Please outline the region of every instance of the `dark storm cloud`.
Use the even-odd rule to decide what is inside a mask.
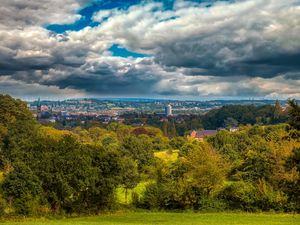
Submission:
[[[112,95],[125,94],[151,94],[151,87],[157,82],[153,81],[137,81],[134,77],[130,79],[117,79],[111,76],[103,78],[98,75],[92,76],[71,76],[57,82],[54,84],[62,88],[70,88],[79,89],[87,91],[91,93],[100,94],[108,94]]]
[[[99,94],[110,94],[114,95],[119,94],[151,94],[154,87],[161,78],[155,75],[157,72],[151,63],[147,62],[150,60],[140,60],[121,59],[117,60],[113,57],[108,58],[98,58],[93,61],[87,63],[77,70],[70,71],[73,75],[64,77],[57,77],[56,79],[44,80],[41,84],[48,85],[55,85],[61,88],[70,88],[83,90],[90,93]],[[149,67],[137,69],[137,67],[143,66],[145,63]],[[112,60],[115,62],[110,62]]]
[[[20,71],[43,70],[48,69],[52,67],[56,59],[52,57],[33,57],[35,58],[18,59],[18,60],[11,58],[4,60],[0,62],[0,74],[12,74],[15,72]]]
[[[299,52],[293,53],[288,53],[290,52],[284,53],[280,53],[271,55],[268,57],[257,57],[257,59],[251,60],[245,63],[247,63],[250,65],[263,65],[276,66],[282,70],[281,72],[300,71],[300,50]]]
[[[230,49],[226,47],[226,49],[221,49],[223,46],[218,46],[220,49],[215,49],[210,45],[197,44],[193,45],[188,42],[181,44],[177,43],[173,46],[164,46],[156,56],[156,62],[171,67],[181,67],[186,68],[186,73],[193,76],[200,75],[229,76],[239,76],[262,77],[268,78],[277,76],[291,72],[300,71],[300,51],[295,53],[285,52],[277,52],[275,48],[269,55],[264,56],[253,52],[243,53],[243,50],[239,50],[240,46],[235,46]],[[234,58],[226,57],[225,54],[221,53],[223,50],[228,52],[232,51],[236,55],[239,51],[241,52],[240,57],[235,56]]]

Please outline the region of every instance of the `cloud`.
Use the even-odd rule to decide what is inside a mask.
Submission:
[[[145,95],[153,93],[153,88],[161,78],[160,71],[156,71],[160,68],[150,59],[141,59],[106,56],[105,57],[94,55],[86,59],[86,63],[75,71],[72,71],[72,76],[49,76],[50,80],[44,80],[42,84],[52,85],[56,85],[62,88],[72,88],[85,90],[85,91],[90,93],[103,95],[107,94],[111,95],[134,94],[140,94]]]
[[[217,98],[235,97],[239,98],[252,97],[279,98],[299,98],[300,96],[299,90],[300,80],[289,80],[282,76],[271,78],[260,78],[238,77],[229,77],[203,76],[198,77],[184,76],[181,75],[177,78],[160,80],[162,81],[157,86],[156,93],[167,95],[178,95],[200,97],[210,97]]]
[[[63,24],[72,23],[79,19],[80,15],[76,13],[82,6],[88,2],[84,0],[63,0],[65,1],[57,0],[41,0],[37,1],[33,0],[2,0],[0,8],[0,24],[1,29],[5,28],[8,29],[12,27],[23,28],[27,26],[35,26],[49,24]]]
[[[102,10],[98,12],[93,15],[93,20],[100,23],[104,21],[106,19],[107,19],[119,11],[115,10]]]
[[[32,100],[36,100],[39,96],[40,97],[44,99],[57,99],[74,98],[78,98],[86,96],[88,94],[83,91],[68,88],[62,89],[61,89],[56,86],[41,85],[36,83],[34,84],[29,84],[25,82],[17,80],[15,80],[9,76],[4,76],[0,77],[0,94],[9,94],[15,97],[20,98],[24,98]]]
[[[269,97],[280,96],[284,97],[299,96],[300,65],[299,61],[300,53],[300,5],[298,0],[279,1],[275,0],[211,1],[204,3],[185,1],[175,1],[173,7],[166,8],[163,3],[147,1],[130,7],[100,10],[94,14],[93,19],[101,24],[94,27],[87,27],[78,31],[67,31],[60,35],[45,29],[47,24],[72,24],[80,18],[78,11],[90,2],[86,0],[48,1],[38,1],[4,0],[0,7],[0,89],[12,93],[33,95],[34,91],[30,92],[30,87],[37,92],[69,94],[76,90],[81,94],[92,95],[160,95],[233,96],[265,96]],[[115,45],[147,57],[142,58],[122,57],[114,56],[110,49]],[[14,84],[19,90],[13,90]]]
[[[157,63],[169,66],[202,69],[202,75],[225,76],[238,75],[256,77],[273,77],[278,76],[285,72],[299,71],[299,64],[296,59],[300,53],[300,40],[299,36],[300,30],[300,9],[299,2],[292,0],[283,1],[271,0],[249,0],[237,2],[218,2],[209,7],[202,4],[177,4],[174,10],[165,11],[162,4],[155,3],[131,7],[121,13],[115,13],[98,28],[97,32],[106,34],[131,50],[155,55]]]

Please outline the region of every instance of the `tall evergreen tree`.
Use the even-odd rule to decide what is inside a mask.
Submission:
[[[290,100],[288,101],[289,107],[288,109],[289,121],[288,121],[290,125],[294,128],[298,130],[300,130],[300,107],[295,99],[294,100]]]

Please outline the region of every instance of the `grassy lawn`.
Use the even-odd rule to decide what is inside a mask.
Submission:
[[[43,225],[47,224],[52,225],[94,225],[98,224],[103,225],[138,225],[142,224],[149,225],[217,225],[300,225],[300,215],[278,214],[257,214],[235,213],[175,213],[153,212],[132,212],[128,213],[117,213],[109,215],[104,215],[92,217],[86,217],[66,219],[54,220],[40,219],[23,221],[19,222],[13,221],[8,221],[2,224],[7,225]]]

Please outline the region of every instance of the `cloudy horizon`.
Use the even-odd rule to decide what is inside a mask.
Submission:
[[[82,0],[24,0],[2,0],[0,10],[0,93],[26,99],[33,99],[38,96],[49,99],[80,98],[85,97],[127,97],[189,99],[275,99],[300,98],[300,0],[241,0],[219,1],[210,0],[202,1],[182,0],[152,1],[132,0],[128,1]]]

